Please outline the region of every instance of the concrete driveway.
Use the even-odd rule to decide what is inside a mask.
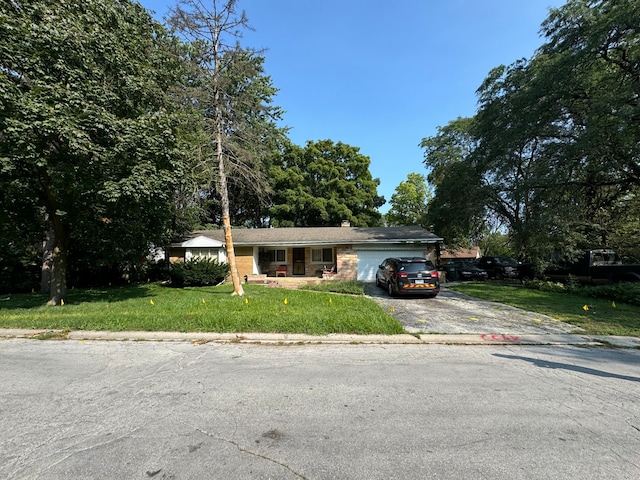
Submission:
[[[372,283],[367,283],[364,292],[399,320],[408,332],[423,333],[458,334],[501,334],[505,335],[524,334],[580,333],[581,329],[547,316],[492,302],[476,299],[443,287],[437,298],[390,297],[385,290],[377,287]]]

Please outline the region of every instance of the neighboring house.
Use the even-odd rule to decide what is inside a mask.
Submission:
[[[221,262],[226,262],[226,252],[225,245],[220,241],[205,235],[199,235],[181,243],[173,244],[170,251],[170,261],[173,263],[183,261],[189,261],[195,258],[207,258]],[[177,256],[174,256],[174,252],[177,252]]]
[[[241,277],[258,274],[309,277],[321,277],[329,271],[333,279],[373,281],[378,266],[386,257],[401,256],[423,256],[437,262],[441,238],[421,227],[412,226],[367,228],[343,226],[336,227],[267,228],[261,229],[233,229],[232,234],[238,272]],[[221,262],[226,261],[223,230],[195,231],[191,237],[180,243],[173,244],[169,251],[169,260],[174,263],[200,257],[213,258]]]
[[[442,264],[444,264],[450,261],[474,261],[481,257],[480,247],[475,247],[471,249],[442,250],[440,259]]]

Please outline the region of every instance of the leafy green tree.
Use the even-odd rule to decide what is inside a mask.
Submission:
[[[449,247],[454,248],[461,247],[466,248],[476,244],[488,227],[486,196],[480,173],[471,158],[477,142],[474,136],[472,118],[458,118],[444,127],[439,127],[437,135],[423,139],[420,145],[425,149],[424,163],[429,171],[427,178],[430,184],[434,186],[434,196],[429,205],[427,223],[442,236]]]
[[[570,0],[563,7],[552,10],[542,29],[547,41],[539,50],[538,57],[549,59],[550,67],[542,71],[535,79],[536,84],[552,86],[549,96],[562,106],[553,122],[569,126],[572,135],[557,139],[557,149],[562,157],[565,171],[571,172],[561,192],[569,201],[564,203],[576,207],[570,213],[581,236],[575,244],[580,247],[605,245],[627,250],[626,242],[614,232],[634,231],[633,221],[618,207],[635,205],[640,183],[640,132],[637,127],[639,123],[640,73],[640,2],[636,0],[623,1],[604,0],[596,2],[583,0]]]
[[[559,9],[553,9],[543,25],[543,32],[547,41],[530,61],[517,63],[490,76],[480,90],[479,135],[482,139],[479,151],[494,172],[508,172],[504,185],[512,192],[521,191],[523,213],[512,225],[511,236],[530,253],[539,254],[558,245],[584,247],[596,245],[611,245],[612,215],[616,205],[637,193],[639,156],[638,115],[640,40],[640,2],[598,1],[572,0]],[[614,222],[621,222],[623,217],[617,215]]]
[[[391,207],[385,216],[385,223],[391,226],[410,225],[420,225],[424,227],[428,227],[427,211],[428,213],[428,205],[432,198],[432,195],[424,175],[416,173],[409,173],[406,181],[401,182],[396,188],[390,200]]]
[[[541,27],[547,41],[541,48],[539,54],[553,60],[555,68],[545,71],[539,82],[553,83],[552,95],[562,98],[565,111],[573,123],[580,127],[580,135],[575,138],[572,145],[575,159],[580,154],[584,167],[596,170],[601,174],[600,183],[640,184],[640,132],[637,127],[640,116],[638,105],[640,94],[640,2],[636,0],[570,0],[563,6],[552,11]]]
[[[522,259],[545,255],[555,244],[567,242],[575,229],[564,219],[571,219],[570,207],[561,208],[563,187],[572,175],[558,151],[558,139],[570,136],[570,126],[555,121],[559,106],[545,92],[545,88],[534,81],[541,69],[547,67],[546,57],[530,62],[517,62],[509,67],[500,67],[493,70],[480,88],[480,108],[474,120],[474,134],[478,142],[471,157],[484,183],[487,210],[494,222],[494,231],[507,230],[512,243],[512,250]]]
[[[513,257],[515,256],[512,249],[512,243],[510,237],[501,232],[487,232],[479,242],[478,245],[483,255],[492,256],[508,256]]]
[[[610,245],[615,245],[616,249],[626,263],[640,263],[640,244],[637,239],[640,238],[640,190],[636,189],[633,193],[615,203],[607,212],[603,212],[609,221],[608,236]]]
[[[171,220],[171,201],[174,179],[180,175],[181,164],[172,153],[176,143],[175,132],[177,121],[173,115],[168,94],[181,70],[173,51],[174,39],[137,3],[127,0],[86,0],[82,2],[62,2],[55,0],[16,0],[1,3],[0,11],[0,184],[11,186],[1,208],[5,218],[18,208],[24,208],[29,217],[24,223],[40,226],[43,240],[45,231],[50,230],[52,242],[52,279],[50,287],[50,304],[61,304],[66,294],[69,255],[81,250],[113,254],[139,257],[150,243],[162,244]]]
[[[341,142],[335,143],[329,139],[315,142],[309,140],[304,148],[296,145],[288,145],[280,159],[269,170],[273,192],[272,200],[273,204],[269,211],[271,225],[276,226],[337,226],[344,220],[348,220],[352,226],[378,226],[381,222],[381,215],[376,209],[385,203],[384,198],[377,195],[378,179],[373,179],[369,170],[370,159],[359,153],[359,149]]]
[[[439,135],[424,142],[427,166],[433,168],[428,179],[436,184],[433,212],[451,213],[459,237],[472,236],[488,228],[489,232],[507,232],[513,252],[522,258],[543,257],[558,247],[568,250],[595,245],[614,245],[622,240],[617,232],[634,231],[633,221],[619,209],[621,205],[634,205],[638,193],[639,151],[638,109],[640,66],[640,2],[636,0],[621,2],[610,0],[570,0],[562,7],[552,10],[542,29],[547,40],[532,58],[492,70],[479,90],[479,108],[468,128],[462,128],[473,140],[473,145],[456,135]],[[470,218],[483,218],[482,222],[464,222]],[[460,127],[459,122],[448,125]]]

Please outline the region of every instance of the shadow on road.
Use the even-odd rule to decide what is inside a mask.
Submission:
[[[553,362],[534,358],[503,354],[495,353],[494,356],[507,359],[527,361],[541,368],[558,369],[568,370],[595,376],[610,378],[614,378],[636,382],[640,382],[640,378],[630,376],[615,374],[603,371],[585,367],[563,363]]]

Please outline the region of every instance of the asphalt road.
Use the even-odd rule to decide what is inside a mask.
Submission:
[[[581,329],[546,316],[504,305],[472,298],[444,287],[436,298],[406,297],[390,297],[385,290],[377,287],[373,283],[365,284],[365,292],[401,322],[407,331],[417,333],[464,334],[530,334],[579,333]]]
[[[309,479],[509,479],[640,479],[640,350],[544,346],[360,345],[257,345],[212,343],[53,341],[10,339],[0,341],[0,479]]]

